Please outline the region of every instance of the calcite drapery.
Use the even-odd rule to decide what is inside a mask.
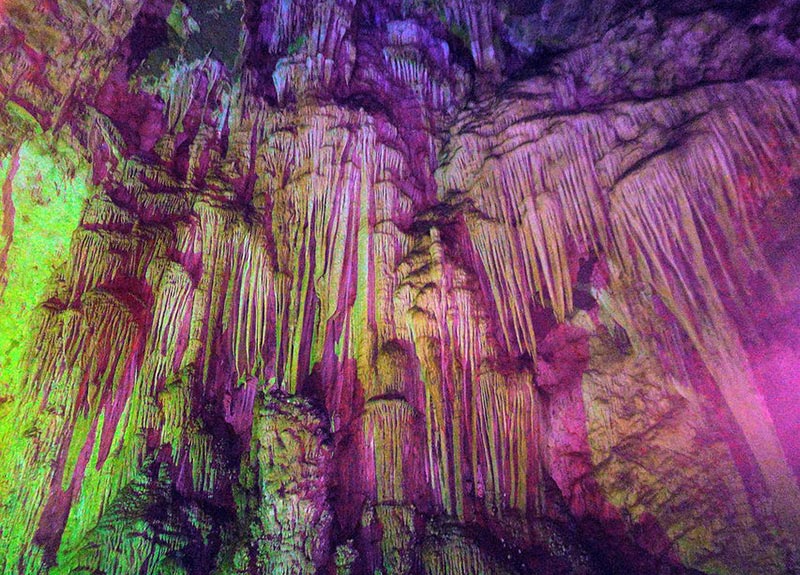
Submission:
[[[3,317],[0,481],[0,569],[10,573],[616,573],[785,573],[797,568],[800,504],[792,431],[797,425],[799,314],[797,209],[800,48],[790,26],[793,2],[751,10],[723,2],[719,7],[586,7],[584,3],[446,2],[228,2],[213,9],[199,2],[86,2],[62,0],[37,11],[12,0],[0,5],[3,213],[0,264],[3,312],[33,329],[18,335]],[[238,59],[197,27],[243,13]],[[44,266],[26,259],[44,233],[29,222],[50,222],[54,212]],[[212,50],[192,61],[197,45]],[[784,388],[769,382],[779,369]]]

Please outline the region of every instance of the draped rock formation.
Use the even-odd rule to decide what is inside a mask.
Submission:
[[[359,574],[785,574],[800,572],[800,31],[797,1],[642,2],[566,0],[327,0],[316,2],[161,0],[0,0],[0,572],[11,574],[154,575]]]

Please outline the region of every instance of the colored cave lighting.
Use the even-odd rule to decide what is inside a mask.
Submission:
[[[0,575],[606,575],[783,575],[800,570],[800,219],[800,50],[794,0],[747,7],[736,1],[666,3],[457,0],[222,0],[50,0],[42,5],[0,1]]]

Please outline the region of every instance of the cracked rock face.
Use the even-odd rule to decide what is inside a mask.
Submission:
[[[0,572],[9,574],[156,575],[365,574],[784,574],[800,572],[800,71],[800,5],[796,1],[638,2],[439,0],[280,2],[265,0],[49,0],[36,7],[20,0],[0,1]]]

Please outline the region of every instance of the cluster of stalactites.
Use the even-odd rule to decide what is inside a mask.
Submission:
[[[758,205],[780,190],[786,173],[794,168],[793,154],[783,146],[799,122],[793,111],[796,94],[789,85],[760,86],[755,84],[708,90],[702,89],[669,101],[617,106],[601,114],[525,121],[526,106],[518,102],[500,103],[501,114],[484,124],[470,120],[454,137],[452,157],[439,173],[440,193],[455,189],[464,192],[467,203],[466,220],[474,246],[486,268],[509,350],[535,355],[531,311],[542,304],[552,308],[557,319],[563,321],[573,310],[574,259],[591,253],[608,255],[616,277],[638,278],[651,286],[693,334],[699,333],[700,313],[721,322],[720,292],[730,293],[737,303],[747,300],[747,285],[736,281],[766,267],[755,244],[751,222]],[[721,270],[722,289],[713,286],[710,268]],[[769,133],[759,129],[764,121],[773,127]],[[756,102],[774,102],[767,111]]]
[[[351,40],[345,37],[350,29],[353,9],[355,4],[352,0],[341,2],[330,0],[315,4],[310,16],[310,23],[304,29],[295,29],[290,37],[291,44],[286,46],[287,55],[279,60],[272,75],[274,85],[279,102],[284,102],[289,94],[300,101],[316,96],[322,96],[329,92],[336,83],[348,84],[351,78],[356,56],[355,48]]]
[[[166,132],[152,148],[158,160],[121,158],[122,139],[105,116],[87,111],[89,143],[109,150],[106,191],[91,198],[72,242],[69,263],[43,309],[24,402],[42,406],[32,419],[26,469],[11,510],[20,520],[9,553],[40,560],[30,540],[58,541],[60,529],[44,523],[61,514],[64,556],[100,542],[127,552],[102,569],[119,573],[129,564],[154,565],[184,540],[129,545],[103,527],[142,480],[138,470],[157,452],[183,495],[212,500],[236,471],[222,469],[220,445],[205,417],[210,411],[238,434],[254,438],[242,477],[256,502],[247,519],[255,534],[252,548],[234,553],[243,573],[252,554],[262,571],[312,572],[331,550],[313,548],[331,526],[324,475],[330,457],[308,405],[259,406],[257,398],[267,388],[303,394],[317,381],[334,431],[346,430],[362,440],[356,456],[364,465],[365,516],[381,525],[384,565],[406,573],[415,530],[412,504],[422,501],[448,517],[467,522],[477,515],[516,516],[542,512],[539,407],[532,366],[503,360],[536,357],[537,313],[545,307],[562,323],[572,317],[578,258],[602,256],[610,271],[609,285],[593,286],[601,307],[636,340],[644,322],[627,308],[626,291],[642,285],[663,303],[699,351],[745,433],[776,499],[788,502],[785,521],[792,521],[797,498],[768,418],[748,423],[753,407],[760,413],[730,309],[746,308],[749,279],[767,270],[756,244],[753,217],[762,202],[787,189],[787,178],[796,171],[797,93],[787,84],[750,84],[702,89],[665,101],[617,105],[596,114],[536,119],[537,103],[497,100],[491,119],[475,111],[454,129],[437,183],[448,221],[419,218],[424,192],[407,183],[430,168],[437,151],[432,135],[423,134],[426,162],[411,157],[399,129],[362,110],[313,105],[306,96],[352,80],[355,52],[346,33],[351,25],[353,2],[326,2],[310,6],[275,1],[258,37],[273,54],[292,52],[279,61],[273,77],[280,102],[293,93],[299,109],[275,109],[250,93],[251,77],[234,82],[214,60],[177,64],[159,84]],[[379,67],[363,69],[361,80],[379,81],[386,75],[412,91],[424,107],[447,108],[465,96],[466,74],[458,69],[440,73],[439,63],[449,61],[448,47],[411,21],[390,23]],[[430,573],[504,573],[470,540],[447,530],[423,546],[421,559]],[[497,72],[490,2],[468,1],[444,8],[443,15],[466,37],[479,72]],[[454,256],[442,230],[463,222],[476,271]],[[192,131],[186,176],[173,168],[188,131]]]
[[[67,511],[64,549],[75,548],[128,484],[154,445],[166,452],[184,491],[211,498],[218,490],[220,455],[196,405],[212,405],[237,432],[247,433],[258,386],[275,386],[294,394],[314,370],[331,380],[326,400],[334,426],[357,416],[372,449],[363,453],[372,468],[368,497],[380,504],[405,504],[430,492],[446,513],[465,518],[468,496],[487,500],[489,508],[526,510],[528,484],[536,483],[531,445],[532,375],[523,371],[511,386],[483,363],[498,353],[469,273],[449,261],[436,228],[424,233],[405,231],[416,204],[406,184],[410,170],[398,132],[381,119],[331,106],[293,112],[273,110],[227,78],[212,61],[182,68],[164,84],[166,134],[154,146],[162,159],[152,164],[117,156],[123,143],[110,121],[89,111],[89,139],[112,152],[106,163],[109,193],[92,196],[71,247],[71,261],[41,330],[41,349],[63,349],[65,356],[44,354],[29,389],[33,401],[45,397],[46,411],[59,413],[40,434],[47,448],[31,447],[29,461],[59,461],[59,453],[68,452],[67,465],[41,466],[18,501],[41,510],[51,504]],[[189,173],[184,180],[169,168],[178,137],[190,116],[200,142],[190,145]],[[336,390],[354,384],[335,380],[351,378],[364,388],[365,412],[357,415]],[[394,375],[375,368],[374,359],[395,345],[408,368]],[[48,494],[52,481],[69,488],[66,499],[53,500]],[[249,192],[239,185],[247,169],[259,177]],[[32,540],[40,515],[34,514],[21,539]],[[428,489],[419,493],[416,465],[422,464]],[[217,145],[224,136],[233,147],[223,159]],[[489,392],[494,384],[509,390],[496,397]],[[423,395],[415,397],[415,382],[422,382]],[[449,405],[450,388],[455,389],[455,404]]]
[[[698,89],[668,100],[616,105],[600,113],[537,119],[520,100],[499,101],[497,114],[482,122],[468,116],[460,129],[453,129],[452,156],[439,173],[440,192],[466,205],[465,218],[473,247],[484,267],[506,347],[513,354],[536,355],[534,310],[549,306],[560,322],[571,316],[578,259],[600,256],[609,270],[608,284],[593,286],[604,310],[622,324],[636,344],[640,333],[650,333],[659,316],[652,313],[636,317],[626,312],[626,293],[643,288],[662,303],[698,351],[744,435],[764,475],[772,496],[782,501],[782,525],[791,531],[800,513],[800,497],[763,401],[755,389],[735,321],[744,318],[754,278],[771,276],[756,241],[758,212],[768,201],[788,195],[792,176],[798,172],[795,134],[800,126],[796,89],[787,83],[749,83]]]

